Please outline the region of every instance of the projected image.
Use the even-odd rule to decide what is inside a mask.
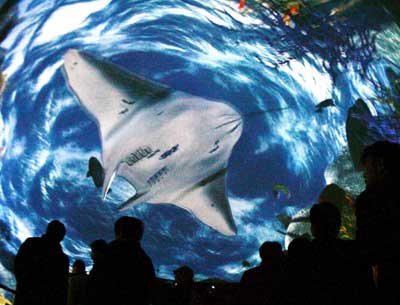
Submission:
[[[236,233],[236,229],[225,193],[225,176],[231,151],[241,133],[242,118],[238,113],[228,106],[221,103],[212,102],[174,91],[129,74],[101,60],[80,53],[75,50],[69,50],[64,58],[66,75],[71,89],[76,93],[82,104],[97,120],[101,130],[103,152],[102,158],[105,165],[103,187],[103,198],[105,198],[114,177],[119,175],[127,179],[136,188],[136,194],[119,208],[125,209],[140,202],[155,203],[173,203],[190,211],[203,222],[225,235],[232,235]],[[132,138],[132,132],[137,134],[142,136]],[[102,88],[97,91],[91,91],[95,87]]]
[[[311,205],[322,200],[330,200],[339,207],[342,214],[341,238],[354,239],[354,199],[365,187],[358,162],[364,146],[379,140],[400,141],[400,27],[400,12],[394,1],[287,0],[243,1],[236,0],[124,1],[101,0],[83,1],[0,1],[0,107],[0,283],[15,285],[12,267],[14,257],[23,241],[30,236],[41,236],[50,220],[59,219],[68,228],[62,247],[71,260],[81,259],[91,266],[89,243],[97,239],[113,240],[113,223],[124,214],[143,219],[145,230],[142,245],[152,260],[158,277],[172,279],[174,270],[183,265],[191,266],[198,279],[215,278],[238,281],[245,270],[259,264],[258,248],[265,241],[279,241],[285,248],[294,237],[310,235],[308,216]]]

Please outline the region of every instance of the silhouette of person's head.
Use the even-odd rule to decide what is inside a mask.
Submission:
[[[259,250],[259,254],[263,264],[267,263],[268,264],[272,264],[277,263],[281,261],[283,255],[281,243],[275,242],[266,241],[260,246]]]
[[[332,239],[337,238],[340,230],[341,222],[341,215],[339,210],[336,206],[329,202],[321,202],[313,205],[310,211],[311,232],[315,239],[320,240]]]
[[[84,261],[78,259],[73,263],[72,268],[72,273],[75,274],[85,274],[86,272],[85,268],[86,268]]]
[[[64,224],[57,220],[52,220],[48,225],[46,231],[46,236],[51,240],[55,242],[60,242],[64,239],[66,232],[66,230]]]
[[[179,285],[185,285],[193,283],[194,274],[193,270],[189,267],[185,265],[184,265],[175,270],[174,271],[175,282]]]
[[[118,219],[115,223],[114,227],[115,239],[118,240],[129,240],[140,241],[143,235],[144,230],[144,226],[143,222],[139,219],[134,217],[126,216],[122,216],[122,217]]]
[[[379,141],[375,143],[366,147],[363,152],[361,158],[361,163],[363,166],[364,176],[365,182],[367,187],[370,187],[382,181],[387,178],[392,179],[399,175],[400,169],[400,144],[395,143],[387,141]]]
[[[108,246],[107,242],[106,241],[102,239],[99,239],[94,241],[90,244],[91,252],[91,257],[92,259],[95,263],[99,261],[104,260],[107,254]]]
[[[309,258],[310,257],[311,249],[311,244],[310,240],[304,237],[298,237],[293,239],[290,243],[288,247],[288,255],[290,259],[297,260],[304,260]]]
[[[318,202],[325,202],[327,201],[332,203],[336,205],[334,206],[342,207],[348,204],[348,198],[345,190],[341,188],[336,184],[328,184],[322,191],[319,196]]]

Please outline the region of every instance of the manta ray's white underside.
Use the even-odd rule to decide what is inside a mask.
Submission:
[[[122,176],[136,188],[137,194],[122,205],[121,209],[127,208],[138,202],[157,203],[171,203],[189,211],[204,223],[226,235],[236,234],[236,228],[225,189],[228,161],[234,146],[242,133],[242,119],[239,113],[227,104],[185,94],[136,76],[106,61],[76,50],[69,50],[64,57],[64,69],[69,86],[78,98],[81,104],[95,119],[100,129],[102,144],[102,159],[105,175],[103,194],[104,199],[115,175]]]

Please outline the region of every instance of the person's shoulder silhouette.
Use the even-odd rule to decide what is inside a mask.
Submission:
[[[86,266],[83,260],[76,259],[72,266],[72,273],[70,274],[68,292],[67,305],[75,305],[86,304],[87,300],[87,283],[88,277],[86,271]]]
[[[361,161],[366,187],[364,191],[357,197],[355,205],[356,211],[356,239],[359,244],[362,251],[362,257],[371,267],[374,266],[375,278],[378,287],[380,291],[386,291],[381,294],[392,300],[384,299],[389,304],[400,303],[400,292],[397,288],[397,277],[400,272],[400,253],[398,245],[400,244],[400,227],[397,222],[400,218],[400,144],[387,141],[380,141],[368,146],[364,149],[361,157]]]
[[[93,261],[93,266],[89,273],[87,284],[87,305],[109,305],[108,295],[106,298],[101,292],[108,291],[109,287],[109,281],[107,260],[108,250],[108,245],[106,241],[102,239],[94,240],[90,245],[91,251],[91,257]]]
[[[155,271],[151,260],[141,246],[140,242],[144,232],[144,224],[140,219],[128,216],[123,216],[116,221],[114,226],[115,240],[110,243],[108,247],[108,253],[107,257],[109,274],[110,278],[113,278],[114,299],[114,304],[149,304],[151,291],[155,278]]]
[[[288,253],[287,263],[286,292],[284,297],[287,302],[283,304],[300,305],[310,304],[311,297],[309,293],[304,293],[304,291],[310,292],[311,283],[312,253],[312,244],[310,240],[305,237],[301,236],[293,239],[289,244],[287,253]]]
[[[262,283],[268,281],[268,277],[273,273],[278,272],[282,266],[282,261],[283,257],[282,246],[277,242],[273,242],[267,241],[262,244],[259,249],[259,253],[261,260],[261,264],[254,268],[247,270],[243,275],[241,279],[241,283],[250,285]]]
[[[303,261],[309,259],[310,259],[311,251],[311,244],[310,240],[305,237],[299,236],[301,237],[294,238],[290,243],[288,247],[288,256],[289,260],[298,261]]]
[[[174,280],[173,284],[168,301],[168,304],[181,305],[186,305],[203,304],[202,295],[198,292],[198,288],[194,281],[194,274],[193,269],[186,265],[184,265],[172,271],[174,272]]]
[[[90,272],[90,275],[94,275],[98,272],[102,273],[105,270],[106,266],[106,261],[108,253],[108,245],[106,241],[102,239],[99,239],[94,241],[90,244],[91,252],[91,257],[93,261],[93,266]]]
[[[312,242],[312,259],[311,288],[313,297],[317,303],[325,302],[325,304],[337,304],[354,303],[358,298],[361,290],[361,286],[366,287],[360,280],[360,266],[354,241],[346,240],[342,240],[338,238],[341,225],[341,214],[337,206],[329,202],[321,202],[312,206],[310,213],[311,230],[314,238]]]
[[[65,226],[59,220],[52,220],[47,227],[46,232],[43,236],[28,238],[21,246],[15,258],[14,265],[14,271],[17,283],[17,290],[15,300],[15,304],[19,305],[28,304],[32,305],[37,304],[44,305],[48,304],[59,305],[63,305],[66,303],[68,279],[68,270],[69,262],[68,258],[64,253],[60,244],[64,237],[66,232]]]
[[[337,239],[339,232],[341,224],[341,214],[338,208],[333,204],[326,201],[314,204],[310,210],[310,214],[311,232],[315,240],[320,241],[333,240]]]
[[[378,242],[389,237],[388,230],[393,233],[389,234],[392,235],[400,230],[395,219],[399,216],[400,202],[400,178],[400,144],[384,141],[380,141],[366,147],[363,152],[361,159],[366,188],[356,200],[356,206],[357,230],[356,234],[359,241],[367,240],[373,242]]]
[[[267,300],[270,304],[274,304],[279,299],[284,278],[283,258],[284,259],[281,243],[268,241],[262,244],[259,249],[259,253],[261,260],[261,264],[254,268],[245,271],[240,281],[240,291],[238,297],[238,304],[264,304]]]

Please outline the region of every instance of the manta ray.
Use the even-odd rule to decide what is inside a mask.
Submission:
[[[118,208],[124,210],[142,202],[154,204],[161,203],[173,204],[189,211],[202,222],[225,235],[236,235],[236,228],[226,192],[226,178],[229,159],[233,148],[242,134],[243,117],[231,106],[221,101],[213,101],[181,92],[138,76],[99,57],[77,50],[69,49],[64,56],[64,74],[69,87],[79,100],[80,104],[96,122],[99,129],[102,148],[102,163],[104,174],[102,197],[104,201],[115,175],[122,177],[136,188],[136,193]]]

